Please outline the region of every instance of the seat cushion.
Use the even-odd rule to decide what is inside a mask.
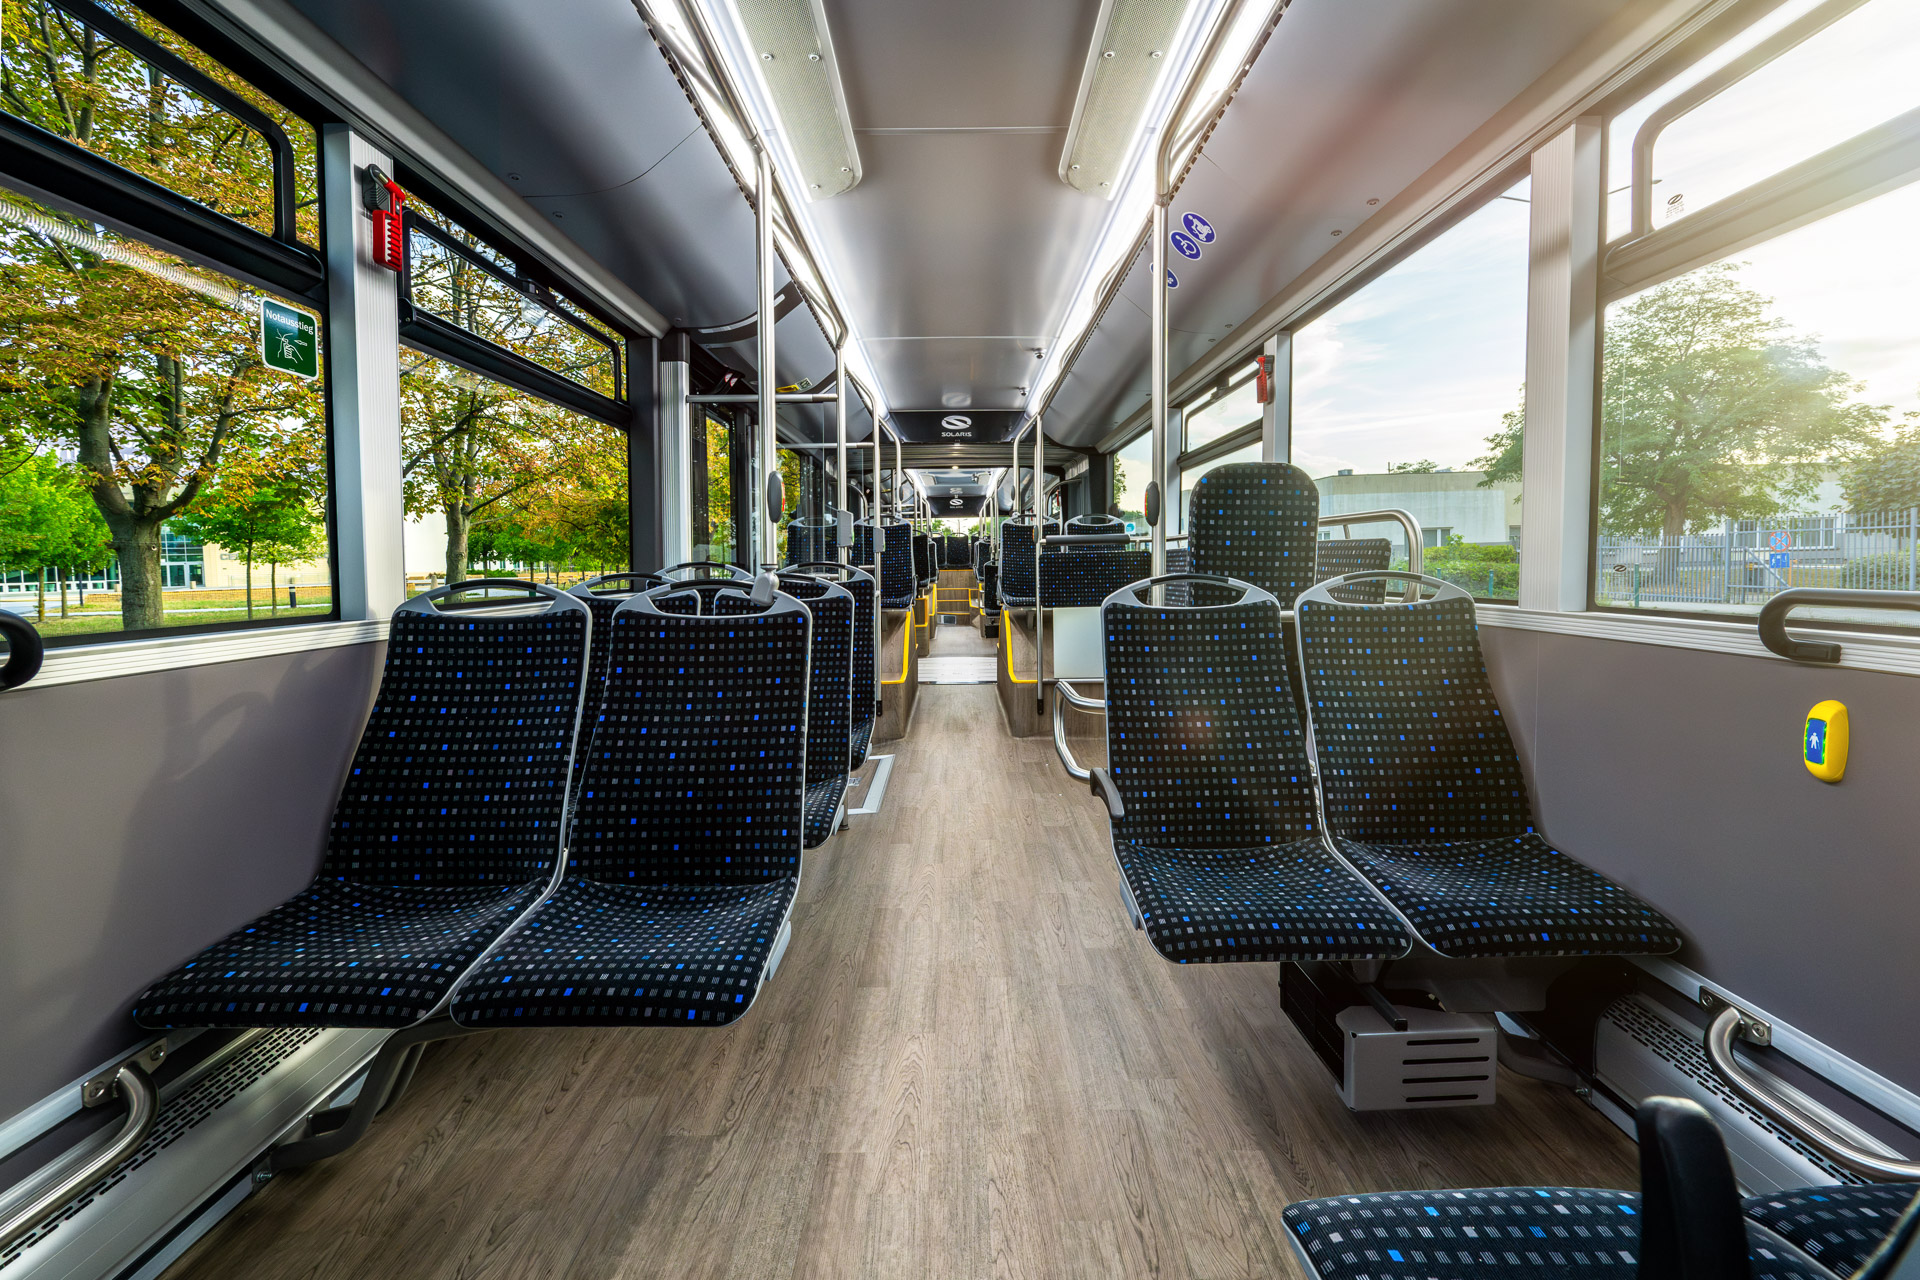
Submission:
[[[1476,1280],[1480,1277],[1528,1280],[1636,1280],[1638,1271],[1639,1196],[1630,1193],[1579,1188],[1513,1188],[1383,1193],[1305,1201],[1286,1207],[1283,1218],[1292,1239],[1321,1280]],[[1824,1273],[1763,1227],[1749,1225],[1749,1246],[1753,1280],[1831,1280]]]
[[[851,768],[858,769],[865,763],[870,747],[875,720],[870,715],[864,719],[856,719],[853,726],[852,739],[852,755]]]
[[[843,774],[807,787],[804,808],[804,827],[803,848],[812,849],[825,842],[834,832],[834,820],[846,789],[847,777]]]
[[[1372,843],[1334,837],[1337,849],[1386,895],[1432,948],[1446,956],[1461,957],[1667,954],[1678,949],[1682,939],[1675,925],[1641,900],[1530,833],[1523,836],[1433,843],[1425,845]]]
[[[751,1005],[795,891],[797,876],[749,884],[649,886],[570,879],[458,988],[450,1012],[464,1026],[719,1025],[733,1021]]]
[[[330,879],[314,886],[210,947],[154,985],[135,1002],[132,1016],[143,1027],[403,1027],[422,1019],[437,1006],[458,978],[546,888],[543,881],[504,886],[371,886]]]
[[[1115,841],[1115,853],[1153,946],[1167,959],[1178,963],[1333,960],[1400,957],[1409,949],[1409,939],[1402,925],[1368,887],[1328,855],[1316,839],[1226,851],[1181,851]]]
[[[1899,1217],[1920,1195],[1920,1183],[1888,1183],[1872,1185],[1815,1187],[1743,1200],[1743,1211],[1750,1220],[1765,1225],[1837,1276],[1848,1277],[1855,1273],[1892,1230]]]

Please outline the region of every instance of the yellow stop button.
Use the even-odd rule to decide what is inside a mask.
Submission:
[[[1816,704],[1807,715],[1803,733],[1803,758],[1808,771],[1823,782],[1836,783],[1842,780],[1847,762],[1849,743],[1848,711],[1843,703],[1831,699]]]

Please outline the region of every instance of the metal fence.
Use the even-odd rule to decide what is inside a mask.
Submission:
[[[1595,595],[1601,603],[1650,607],[1696,605],[1757,607],[1788,586],[1920,590],[1920,507],[1895,512],[1802,514],[1723,522],[1720,529],[1672,538],[1623,536],[1602,531],[1596,547]]]

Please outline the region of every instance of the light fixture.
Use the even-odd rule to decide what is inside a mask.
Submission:
[[[733,7],[750,47],[759,51],[759,73],[797,166],[802,185],[813,198],[827,198],[853,188],[861,176],[855,137],[822,0],[733,0]]]
[[[1063,182],[1089,194],[1110,196],[1125,167],[1167,61],[1162,55],[1173,43],[1194,0],[1102,0],[1058,171]]]

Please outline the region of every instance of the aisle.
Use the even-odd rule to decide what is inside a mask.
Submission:
[[[1339,1104],[1326,1070],[1281,1016],[1272,964],[1180,969],[1157,958],[1125,921],[1100,810],[1054,761],[1051,742],[1008,738],[991,687],[928,686],[899,755],[885,810],[808,856],[784,967],[743,1022],[720,1031],[506,1032],[432,1046],[406,1099],[349,1155],[269,1184],[168,1273],[176,1278],[681,1277],[1185,1277],[1298,1276],[1278,1215],[1287,1200],[1350,1190],[1509,1183],[1635,1185],[1633,1146],[1568,1092],[1504,1074],[1497,1109],[1356,1117]]]

